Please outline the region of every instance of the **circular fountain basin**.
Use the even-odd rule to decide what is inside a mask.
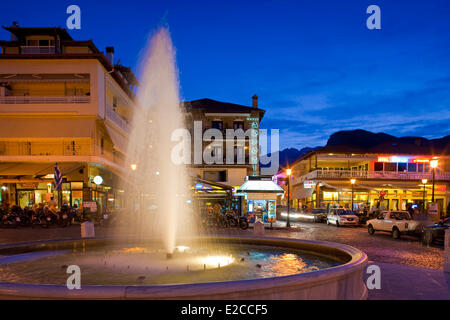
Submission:
[[[186,246],[179,246],[169,259],[159,243],[152,240],[131,241],[127,239],[105,238],[44,241],[0,246],[0,299],[197,299],[367,299],[367,290],[363,281],[363,272],[367,263],[367,256],[361,251],[346,245],[322,242],[280,238],[220,236],[197,238]],[[69,290],[65,283],[70,274],[65,271],[69,265],[79,265],[81,272],[81,289]]]

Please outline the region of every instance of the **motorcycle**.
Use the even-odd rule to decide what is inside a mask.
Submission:
[[[72,217],[70,208],[66,205],[63,205],[60,211],[56,213],[58,218],[56,222],[58,226],[66,228],[64,227],[66,227],[70,226],[72,222]]]
[[[225,216],[226,220],[228,221],[228,225],[232,227],[238,227],[238,226],[243,230],[244,230],[248,229],[249,225],[247,217],[241,216],[240,217],[230,213],[226,213]]]

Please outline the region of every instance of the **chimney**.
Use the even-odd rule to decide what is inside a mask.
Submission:
[[[11,36],[10,40],[12,41],[16,41],[19,39],[15,36],[17,35],[14,35],[11,31]],[[17,21],[13,21],[11,27],[14,28],[18,28],[19,26],[19,25]]]
[[[252,97],[253,103],[253,108],[258,108],[258,96],[256,94]]]
[[[114,65],[113,59],[114,57],[114,47],[110,46],[112,47],[106,47],[106,57],[109,62],[113,67]]]

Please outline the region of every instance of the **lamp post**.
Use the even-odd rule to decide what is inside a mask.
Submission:
[[[429,181],[426,179],[422,179],[423,189],[423,212],[425,212],[425,199],[426,187],[426,183]]]
[[[292,171],[291,169],[287,169],[286,171],[288,183],[288,203],[287,220],[286,227],[289,228],[290,228],[290,177],[292,173]]]
[[[350,180],[352,187],[351,202],[351,211],[353,211],[353,206],[354,190],[354,184],[356,183],[356,179],[352,179]]]
[[[432,180],[433,178],[432,187],[432,202],[434,203],[435,185],[435,172],[438,165],[438,160],[431,160],[430,163],[430,165],[432,169]]]

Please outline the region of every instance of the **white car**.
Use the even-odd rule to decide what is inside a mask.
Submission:
[[[408,211],[384,211],[375,219],[367,220],[366,224],[368,229],[368,234],[373,235],[377,231],[381,231],[390,232],[393,238],[398,239],[400,238],[401,234],[411,234],[418,235],[421,226],[419,221],[413,221]]]
[[[345,225],[352,225],[357,226],[358,224],[359,219],[351,210],[343,209],[332,209],[328,215],[327,216],[327,224],[333,224],[337,226],[337,227]]]

